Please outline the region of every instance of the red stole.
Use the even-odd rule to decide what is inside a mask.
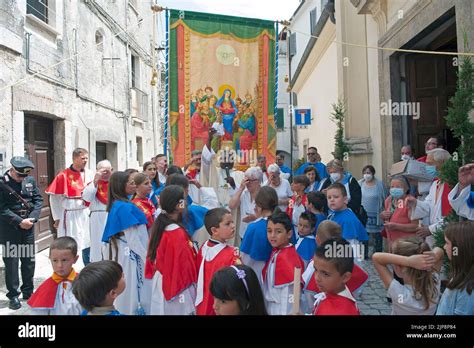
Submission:
[[[186,176],[191,179],[196,179],[196,177],[199,172],[199,168],[193,166],[189,166],[187,172],[186,171]]]
[[[275,262],[275,283],[270,286],[279,286],[288,284],[294,282],[294,269],[299,268],[304,272],[304,263],[293,245],[291,245],[280,249],[274,248],[271,255],[269,260],[266,263],[262,271],[263,280],[266,281],[267,274],[267,270],[269,267],[271,262]],[[275,259],[272,258],[277,254]]]
[[[67,168],[58,174],[54,179],[45,192],[49,194],[63,195],[69,198],[81,198],[82,192],[85,186],[85,184],[82,179],[81,172],[75,171],[70,168]]]
[[[76,278],[77,274],[73,268],[69,275],[65,278],[60,276],[55,273],[49,278],[42,283],[33,294],[27,302],[29,306],[33,308],[46,309],[51,309],[55,307],[55,302],[59,284],[65,281],[69,281],[71,282]]]
[[[437,183],[437,188],[441,186],[442,184],[443,190],[441,197],[441,205],[442,217],[445,217],[451,213],[452,209],[452,207],[449,202],[448,196],[451,190],[451,186],[446,183],[441,182],[439,178],[434,181]]]
[[[96,197],[99,201],[105,205],[109,204],[108,203],[108,186],[109,182],[107,181],[99,180],[97,183],[97,188]]]
[[[353,293],[363,285],[368,279],[368,273],[366,272],[356,264],[354,264],[351,277],[346,285],[350,292]],[[314,293],[319,293],[321,292],[315,280],[314,270],[308,283],[305,287],[305,291],[308,291]],[[311,267],[313,267],[312,265],[311,263]]]
[[[426,163],[427,155],[423,156],[419,158],[415,159],[420,162]]]
[[[196,315],[216,315],[214,309],[213,310],[214,299],[210,291],[210,285],[213,275],[219,270],[225,267],[242,264],[237,250],[230,246],[227,246],[222,250],[210,261],[204,261],[204,266],[203,301],[196,306]],[[203,259],[202,250],[202,246],[197,256],[197,271],[199,274],[199,269]],[[211,247],[215,244],[210,241],[206,241],[208,246]]]
[[[336,294],[324,293],[325,297],[315,308],[314,315],[361,315],[354,300],[347,297]]]
[[[149,198],[135,198],[131,201],[145,214],[147,221],[147,228],[149,228],[153,225],[154,221],[154,214],[156,210],[155,206],[154,205]]]
[[[147,257],[145,269],[145,278],[149,279],[153,278],[155,272],[158,271],[162,274],[162,289],[166,301],[170,301],[179,294],[193,284],[197,282],[196,261],[196,252],[187,232],[181,227],[175,228],[177,229],[164,231],[157,249],[156,256],[154,263]]]
[[[291,221],[292,221],[293,217],[293,205],[296,204],[296,195],[294,195],[289,201],[288,207],[286,211],[287,215],[289,216]],[[303,194],[301,202],[301,204],[305,206],[306,208],[307,202],[307,195],[305,194]]]

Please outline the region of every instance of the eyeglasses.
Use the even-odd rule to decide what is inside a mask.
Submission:
[[[426,142],[426,145],[438,146],[438,144],[436,143],[430,142]]]
[[[133,180],[129,181],[126,183],[129,185],[135,185],[135,181]]]
[[[316,155],[318,153],[309,153],[308,151],[307,155]]]

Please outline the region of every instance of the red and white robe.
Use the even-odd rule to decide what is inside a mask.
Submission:
[[[213,275],[219,270],[225,267],[242,264],[239,255],[239,250],[224,243],[210,239],[202,246],[197,256],[198,277],[196,301],[196,315],[215,315],[215,312],[213,308],[214,300],[209,288]]]
[[[289,245],[280,249],[274,249],[262,272],[264,285],[263,287],[268,315],[287,315],[291,313],[294,301],[300,301],[300,298],[294,300],[293,295],[294,268],[304,269],[304,262],[298,254],[293,245]]]

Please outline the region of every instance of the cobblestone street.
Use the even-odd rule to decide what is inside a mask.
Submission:
[[[363,261],[363,268],[369,274],[369,278],[363,289],[362,293],[358,299],[358,305],[361,315],[390,315],[391,311],[391,305],[387,302],[386,295],[386,290],[375,269],[371,260]]]

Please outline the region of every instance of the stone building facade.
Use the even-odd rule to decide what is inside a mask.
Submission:
[[[92,170],[100,159],[109,159],[116,170],[139,168],[154,155],[163,151],[160,122],[160,105],[157,90],[159,83],[152,86],[156,47],[152,41],[155,17],[151,8],[152,0],[135,1],[83,0],[75,1],[53,0],[8,0],[0,3],[0,171],[6,171],[11,156],[26,155],[30,157],[36,165],[34,175],[43,193],[57,172],[70,165],[72,150],[78,146],[89,150],[89,166]],[[38,236],[49,231],[48,220],[49,212],[46,203]]]

